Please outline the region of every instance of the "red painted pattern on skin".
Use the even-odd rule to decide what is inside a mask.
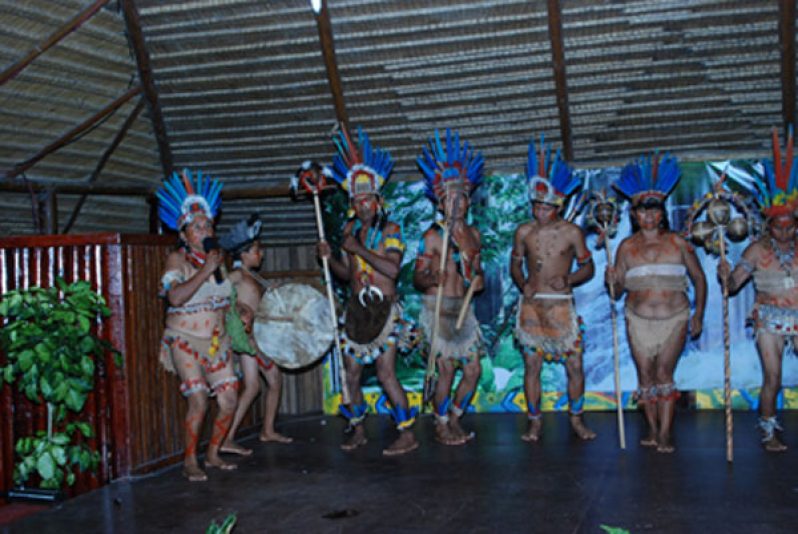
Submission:
[[[195,417],[187,417],[184,424],[186,435],[186,445],[185,456],[195,456],[199,439],[199,432],[195,433],[193,429],[195,423],[201,422],[202,416],[197,416]]]
[[[212,435],[210,441],[210,446],[219,446],[226,435],[233,418],[233,413],[228,415],[218,417],[214,422],[214,426]]]

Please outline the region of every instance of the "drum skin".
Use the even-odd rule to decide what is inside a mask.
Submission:
[[[289,282],[274,288],[266,290],[261,299],[255,318],[253,329],[254,337],[259,349],[282,368],[297,369],[310,365],[323,356],[329,350],[334,338],[329,305],[325,296],[316,288],[308,284]]]

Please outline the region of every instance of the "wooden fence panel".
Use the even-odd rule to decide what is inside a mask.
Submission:
[[[122,354],[123,366],[117,366],[111,353],[97,360],[94,391],[88,397],[84,411],[79,418],[90,423],[96,434],[88,443],[101,453],[101,464],[96,474],[81,474],[67,494],[74,495],[88,491],[115,479],[149,471],[180,460],[183,449],[183,420],[187,406],[179,392],[177,378],[163,370],[157,359],[164,320],[164,302],[156,296],[166,257],[175,244],[174,237],[150,235],[108,234],[7,237],[0,240],[0,289],[2,293],[18,288],[51,287],[59,275],[69,282],[80,279],[88,280],[96,291],[104,296],[113,315],[95,326],[98,336],[111,342]],[[29,402],[16,388],[3,387],[0,392],[0,492],[11,490],[14,459],[13,445],[18,438],[46,428],[46,407]],[[280,414],[319,413],[322,408],[321,366],[317,364],[306,370],[285,373]],[[320,277],[314,247],[268,247],[262,272],[265,276],[274,271],[291,272]],[[264,395],[243,425],[258,426],[262,420]],[[0,352],[0,365],[5,365],[5,356]]]

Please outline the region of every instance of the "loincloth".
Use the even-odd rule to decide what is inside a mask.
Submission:
[[[688,306],[667,318],[648,318],[642,317],[635,313],[627,305],[625,313],[628,337],[633,348],[646,358],[653,358],[658,356],[664,345],[673,334],[675,330],[688,321],[690,316],[690,310]]]
[[[545,362],[564,363],[569,357],[583,354],[583,320],[577,315],[571,294],[536,294],[531,300],[520,297],[516,319],[515,336],[516,342],[525,356],[542,356]]]
[[[431,341],[435,313],[436,295],[424,295],[419,321],[425,340],[427,348],[438,358],[459,360],[465,363],[478,359],[483,350],[481,331],[473,310],[473,305],[468,307],[461,330],[456,330],[456,323],[461,308],[464,301],[464,297],[443,297],[441,303],[441,311],[435,339]]]
[[[167,372],[176,373],[173,351],[179,350],[191,356],[200,363],[204,371],[209,374],[221,370],[231,358],[231,351],[229,338],[225,335],[217,335],[210,338],[200,338],[184,332],[166,327],[162,337],[159,358],[161,364]]]
[[[791,338],[798,335],[798,309],[784,308],[772,305],[756,303],[752,311],[751,318],[756,330],[757,335],[761,332],[765,332]]]
[[[357,325],[363,318],[360,314],[356,317],[349,311],[353,309],[350,305],[343,319],[343,326],[339,338],[343,354],[352,358],[359,363],[363,365],[371,364],[392,346],[402,344],[408,331],[408,324],[402,318],[403,310],[401,305],[397,302],[389,302],[388,312],[382,320],[382,327],[377,330],[374,324],[369,324],[366,330],[371,332],[363,332]],[[354,341],[350,336],[351,331],[353,337],[357,337],[361,342]],[[364,338],[369,340],[364,342]]]

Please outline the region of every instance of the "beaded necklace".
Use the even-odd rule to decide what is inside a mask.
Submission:
[[[778,260],[781,267],[789,274],[791,274],[792,266],[795,255],[795,242],[791,239],[789,248],[786,252],[779,248],[775,240],[771,236],[770,241],[771,247]]]
[[[187,247],[185,254],[188,261],[194,268],[199,269],[205,264],[207,255],[205,253],[199,252]]]

